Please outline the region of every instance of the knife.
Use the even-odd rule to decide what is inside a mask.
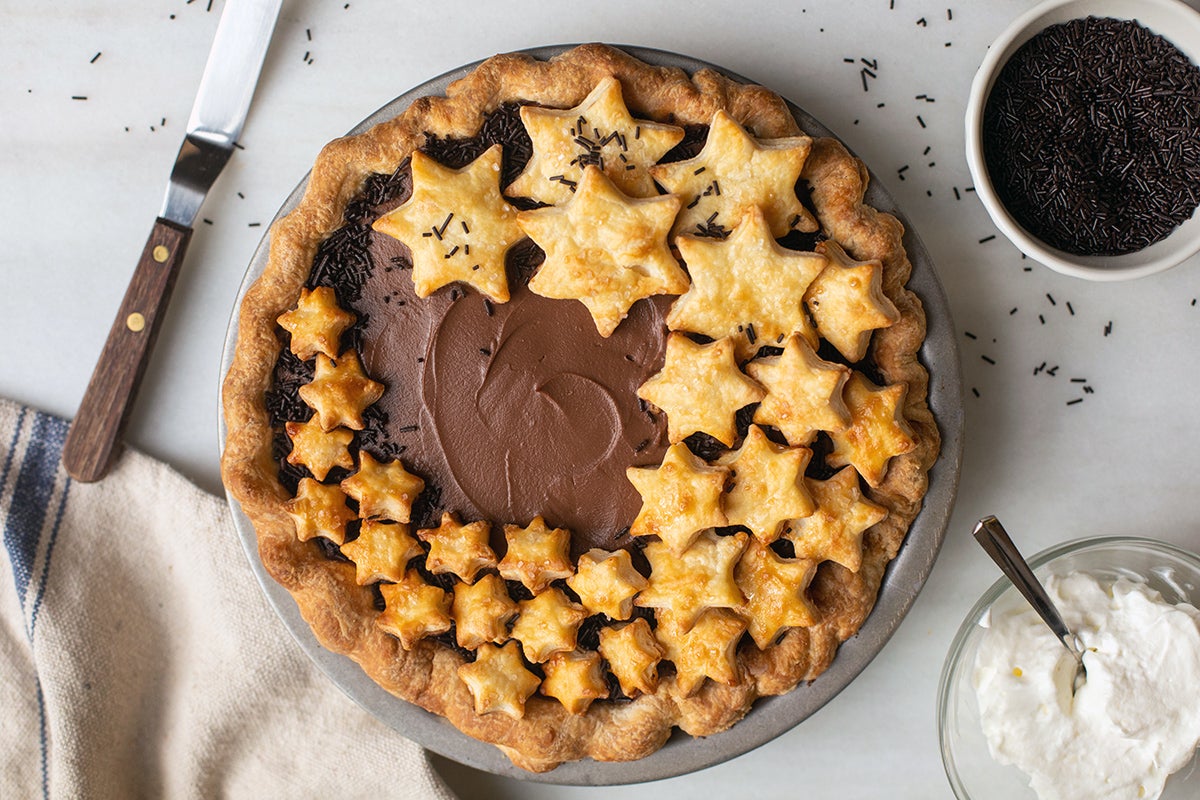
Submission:
[[[241,132],[283,0],[226,0],[184,137],[171,174],[161,213],[156,219],[65,441],[62,460],[70,476],[82,482],[94,482],[106,475],[117,439],[123,431],[188,244],[196,217],[207,193],[231,155]]]

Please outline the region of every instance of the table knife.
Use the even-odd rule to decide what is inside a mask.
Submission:
[[[155,221],[67,437],[61,458],[69,474],[78,481],[95,482],[107,472],[117,440],[123,431],[192,233],[192,226],[206,195],[231,155],[241,132],[283,0],[226,0],[183,140],[173,168],[160,215]]]

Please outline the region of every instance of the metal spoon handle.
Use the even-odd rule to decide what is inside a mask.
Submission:
[[[1051,600],[999,521],[995,516],[988,516],[981,519],[974,529],[974,536],[983,548],[1060,640],[1077,659],[1082,660],[1078,643]]]

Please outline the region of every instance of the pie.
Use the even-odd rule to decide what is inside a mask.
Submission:
[[[614,762],[642,758],[661,747],[675,728],[703,737],[735,725],[761,696],[783,694],[819,677],[872,609],[887,563],[896,555],[921,504],[941,440],[927,403],[928,373],[916,356],[926,334],[922,302],[905,287],[910,270],[899,221],[864,204],[867,171],[837,140],[806,136],[780,96],[715,73],[651,66],[609,46],[584,45],[543,62],[519,53],[490,58],[438,96],[419,99],[394,118],[322,149],[300,205],[271,228],[268,264],[241,305],[236,350],[222,393],[228,432],[222,463],[224,481],[254,524],[264,567],[291,593],[323,647],[352,658],[387,691],[439,715],[534,772],[583,758]]]

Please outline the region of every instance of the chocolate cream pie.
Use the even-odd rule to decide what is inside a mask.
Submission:
[[[834,139],[806,137],[778,95],[713,74],[650,66],[612,48],[588,44],[544,62],[519,54],[492,57],[439,96],[419,99],[397,117],[322,150],[301,204],[272,228],[269,263],[242,303],[235,356],[222,393],[228,433],[222,464],[225,481],[255,525],[263,565],[292,595],[323,646],[353,658],[380,686],[498,747],[525,770],[546,771],[567,760],[636,760],[660,748],[675,727],[701,737],[734,725],[760,696],[784,693],[819,676],[862,623],[921,503],[940,439],[926,402],[928,375],[916,356],[925,334],[923,307],[905,286],[910,270],[898,221],[863,204],[867,170]]]

